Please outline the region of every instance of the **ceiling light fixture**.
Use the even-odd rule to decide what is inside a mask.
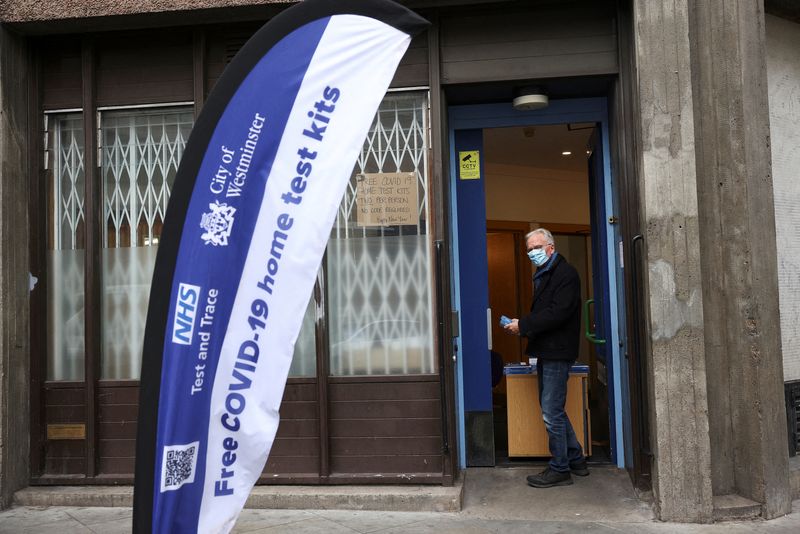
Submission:
[[[572,154],[572,152],[570,151],[563,151],[562,154],[564,156],[568,156]]]
[[[515,110],[524,111],[530,111],[540,109],[547,107],[549,103],[549,99],[541,87],[535,86],[528,86],[514,90],[513,106]]]

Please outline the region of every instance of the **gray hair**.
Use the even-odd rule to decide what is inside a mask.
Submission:
[[[554,239],[552,233],[548,230],[544,228],[538,228],[530,232],[525,235],[525,242],[532,236],[536,234],[542,235],[545,239],[547,244],[554,245]]]

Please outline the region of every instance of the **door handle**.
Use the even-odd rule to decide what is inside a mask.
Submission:
[[[590,306],[594,304],[594,299],[590,299],[585,302],[584,307],[584,320],[585,336],[588,341],[594,344],[605,344],[607,340],[598,338],[595,333],[590,331],[589,318],[589,314]]]
[[[486,312],[487,326],[488,350],[491,351],[493,347],[492,330],[492,312],[491,308],[487,308]]]

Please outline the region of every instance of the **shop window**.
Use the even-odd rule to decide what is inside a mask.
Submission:
[[[295,344],[294,353],[289,372],[289,377],[312,377],[316,376],[316,358],[317,354],[316,343],[316,303],[312,295],[309,300],[306,312],[303,318],[300,332],[297,340]]]
[[[48,380],[83,380],[85,352],[84,337],[85,313],[99,313],[102,339],[100,366],[102,379],[138,379],[152,272],[170,193],[193,122],[192,108],[186,106],[104,110],[98,114],[102,211],[101,310],[84,310],[84,138],[81,113],[46,114],[48,174]],[[431,247],[427,195],[427,98],[419,93],[389,93],[381,105],[360,154],[332,231],[325,267],[328,284],[328,320],[330,367],[332,375],[435,374],[433,353],[430,251]],[[316,376],[316,303],[310,295],[289,376]],[[377,216],[364,217],[370,202],[389,206]],[[367,192],[362,186],[370,181],[379,187]]]
[[[48,220],[47,218],[47,250],[48,296],[47,330],[48,334],[47,355],[47,380],[82,380],[84,376],[84,245],[85,234],[84,199],[85,182],[84,165],[84,137],[81,112],[45,115]]]
[[[338,376],[359,375],[424,374],[436,372],[433,354],[430,239],[427,193],[427,99],[423,93],[387,93],[369,131],[339,210],[328,246],[327,269],[329,303],[330,373]]]
[[[99,115],[102,201],[102,271],[101,318],[102,345],[100,357],[101,379],[138,379],[139,375],[150,286],[157,250],[170,193],[193,122],[192,108],[183,106],[101,111]],[[47,317],[48,347],[47,381],[83,381],[85,366],[85,312],[98,314],[98,310],[84,310],[85,216],[84,132],[81,112],[45,114],[48,208],[48,313]],[[303,331],[297,342],[291,372],[292,376],[314,376],[316,372],[315,305],[311,299],[303,321]]]
[[[169,196],[181,158],[193,124],[193,113],[190,107],[135,109],[105,111],[100,114],[103,228],[101,313],[102,350],[101,355],[101,379],[138,379],[139,375],[150,284]]]

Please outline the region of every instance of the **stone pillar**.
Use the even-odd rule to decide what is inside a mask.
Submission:
[[[710,432],[714,495],[736,494],[762,504],[764,517],[771,518],[791,512],[780,330],[775,219],[771,167],[765,26],[762,0],[695,0],[690,28],[693,50],[693,83],[696,138],[701,260],[703,277]]]
[[[31,177],[28,171],[27,131],[28,127],[28,57],[24,42],[0,25],[0,509],[9,506],[14,492],[28,484],[30,471],[29,460],[30,411],[29,402],[30,362],[29,323],[29,276],[28,183]]]
[[[637,165],[641,192],[640,205],[645,231],[646,303],[651,361],[647,367],[654,373],[650,378],[651,441],[654,454],[653,487],[657,514],[663,521],[710,522],[713,515],[703,313],[703,287],[701,279],[695,139],[695,124],[689,27],[691,15],[689,0],[670,1],[632,0],[634,11],[634,34],[639,110],[638,121],[634,122],[640,142]]]
[[[738,495],[761,504],[763,517],[772,518],[791,511],[788,476],[777,282],[777,256],[771,172],[763,1],[759,0],[677,0],[673,2],[634,0],[634,27],[641,148],[638,161],[646,242],[648,316],[651,350],[654,462],[654,493],[660,519],[678,521],[711,521],[716,496]]]

